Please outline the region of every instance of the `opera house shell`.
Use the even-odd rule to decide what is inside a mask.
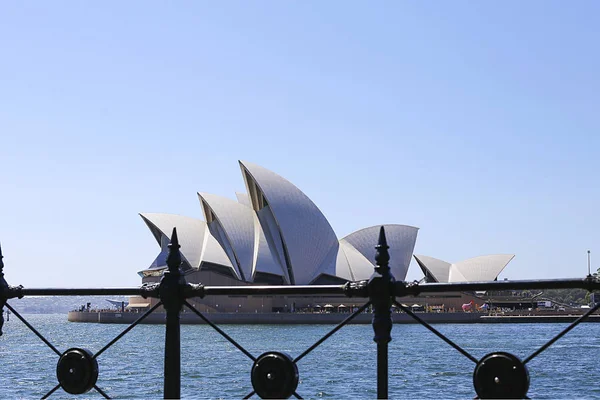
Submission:
[[[449,263],[432,257],[420,255],[413,255],[424,274],[427,282],[451,283],[458,282],[491,281],[497,280],[498,276],[510,261],[514,258],[514,254],[498,254],[475,257],[459,262],[453,263]]]

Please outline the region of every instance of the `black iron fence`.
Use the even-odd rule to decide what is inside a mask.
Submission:
[[[146,284],[139,288],[81,289],[50,288],[32,289],[9,285],[4,278],[2,256],[0,249],[0,310],[5,306],[59,357],[56,370],[57,384],[42,397],[47,398],[60,388],[72,395],[82,394],[94,389],[105,398],[111,397],[96,384],[99,373],[97,358],[160,306],[166,310],[166,328],[164,362],[164,398],[180,398],[181,361],[180,346],[180,314],[184,306],[213,328],[252,361],[251,382],[253,389],[245,398],[257,395],[262,398],[302,398],[297,392],[299,379],[298,362],[371,305],[373,312],[372,323],[377,354],[377,398],[388,398],[388,344],[391,340],[392,323],[391,306],[396,306],[475,364],[473,375],[473,384],[477,398],[526,398],[529,387],[528,363],[551,345],[600,308],[600,303],[591,308],[553,338],[523,360],[510,353],[494,352],[477,359],[394,298],[444,292],[568,288],[581,288],[589,291],[600,290],[600,280],[592,275],[582,279],[477,282],[437,284],[396,281],[390,272],[388,247],[382,226],[376,250],[376,267],[370,279],[338,285],[298,286],[209,286],[187,283],[180,269],[182,263],[176,228],[173,232],[167,262],[168,268],[159,284]],[[299,355],[294,358],[284,353],[272,351],[257,356],[253,355],[188,302],[189,298],[220,295],[340,295],[367,299],[366,303]],[[157,298],[158,302],[95,354],[83,348],[73,348],[61,352],[7,302],[8,299],[35,296],[62,295],[139,295],[145,298]],[[0,336],[4,319],[0,312]]]

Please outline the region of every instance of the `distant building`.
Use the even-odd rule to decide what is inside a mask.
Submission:
[[[314,203],[294,185],[282,177],[258,165],[239,161],[247,193],[236,193],[237,200],[206,193],[197,193],[205,220],[164,213],[140,213],[161,249],[151,266],[139,272],[143,283],[158,282],[166,268],[168,246],[173,228],[177,228],[183,262],[182,268],[188,282],[210,285],[253,285],[257,284],[298,285],[340,284],[347,282],[369,279],[375,268],[374,258],[380,225],[365,228],[338,239],[326,218]],[[205,312],[283,312],[324,308],[349,310],[365,300],[331,296],[210,296],[204,299],[194,299],[194,306]],[[494,280],[513,255],[480,257],[452,265],[430,257],[415,256],[429,282],[454,282],[472,280]],[[390,269],[396,280],[405,280],[417,238],[418,228],[406,225],[386,224],[385,229],[390,255]],[[441,296],[427,296],[432,305],[442,305],[446,308],[459,308],[465,296],[460,294],[449,294]],[[153,301],[138,298],[131,301],[137,308],[150,306]]]

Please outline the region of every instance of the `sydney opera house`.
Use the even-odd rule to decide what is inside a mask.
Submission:
[[[162,250],[148,269],[139,272],[144,283],[157,282],[166,268],[167,247],[173,227],[177,228],[183,262],[182,268],[188,282],[210,285],[251,285],[255,284],[302,285],[337,284],[349,281],[368,279],[373,274],[375,249],[380,225],[364,228],[339,239],[319,208],[299,189],[281,176],[256,164],[239,161],[247,193],[236,193],[237,200],[206,193],[197,193],[205,220],[171,214],[145,213],[140,214]],[[262,312],[306,310],[328,304],[332,307],[351,307],[346,298],[271,296],[232,296],[215,298],[195,299],[195,305],[199,310],[221,312]],[[414,256],[423,271],[426,281],[451,282],[470,280],[494,280],[513,256],[500,255],[480,257],[453,264],[425,256]],[[405,280],[416,242],[418,228],[404,225],[390,224],[385,226],[390,255],[390,268],[397,280]],[[129,305],[144,307],[149,300],[137,300]]]

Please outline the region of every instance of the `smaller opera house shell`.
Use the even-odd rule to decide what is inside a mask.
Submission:
[[[476,257],[454,263],[449,263],[432,257],[420,255],[413,255],[425,276],[426,282],[452,283],[463,282],[488,281],[496,281],[498,276],[510,261],[514,258],[514,254],[500,254],[496,255],[489,255]]]
[[[140,213],[161,248],[160,253],[149,268],[140,272],[143,282],[157,282],[165,269],[171,232],[176,226],[187,282],[209,285],[230,285],[275,284],[282,285],[339,284],[349,281],[369,279],[374,270],[374,258],[380,225],[365,228],[338,239],[326,218],[312,201],[294,185],[279,175],[258,165],[239,161],[247,193],[237,193],[237,201],[208,193],[198,193],[205,221],[180,215],[157,213]],[[230,296],[217,298],[195,299],[198,310],[226,312],[236,311],[259,312],[292,310],[309,307],[320,302],[340,303],[347,300],[287,296],[275,297]],[[390,268],[397,281],[405,279],[414,249],[418,228],[404,225],[384,224],[390,253]]]

